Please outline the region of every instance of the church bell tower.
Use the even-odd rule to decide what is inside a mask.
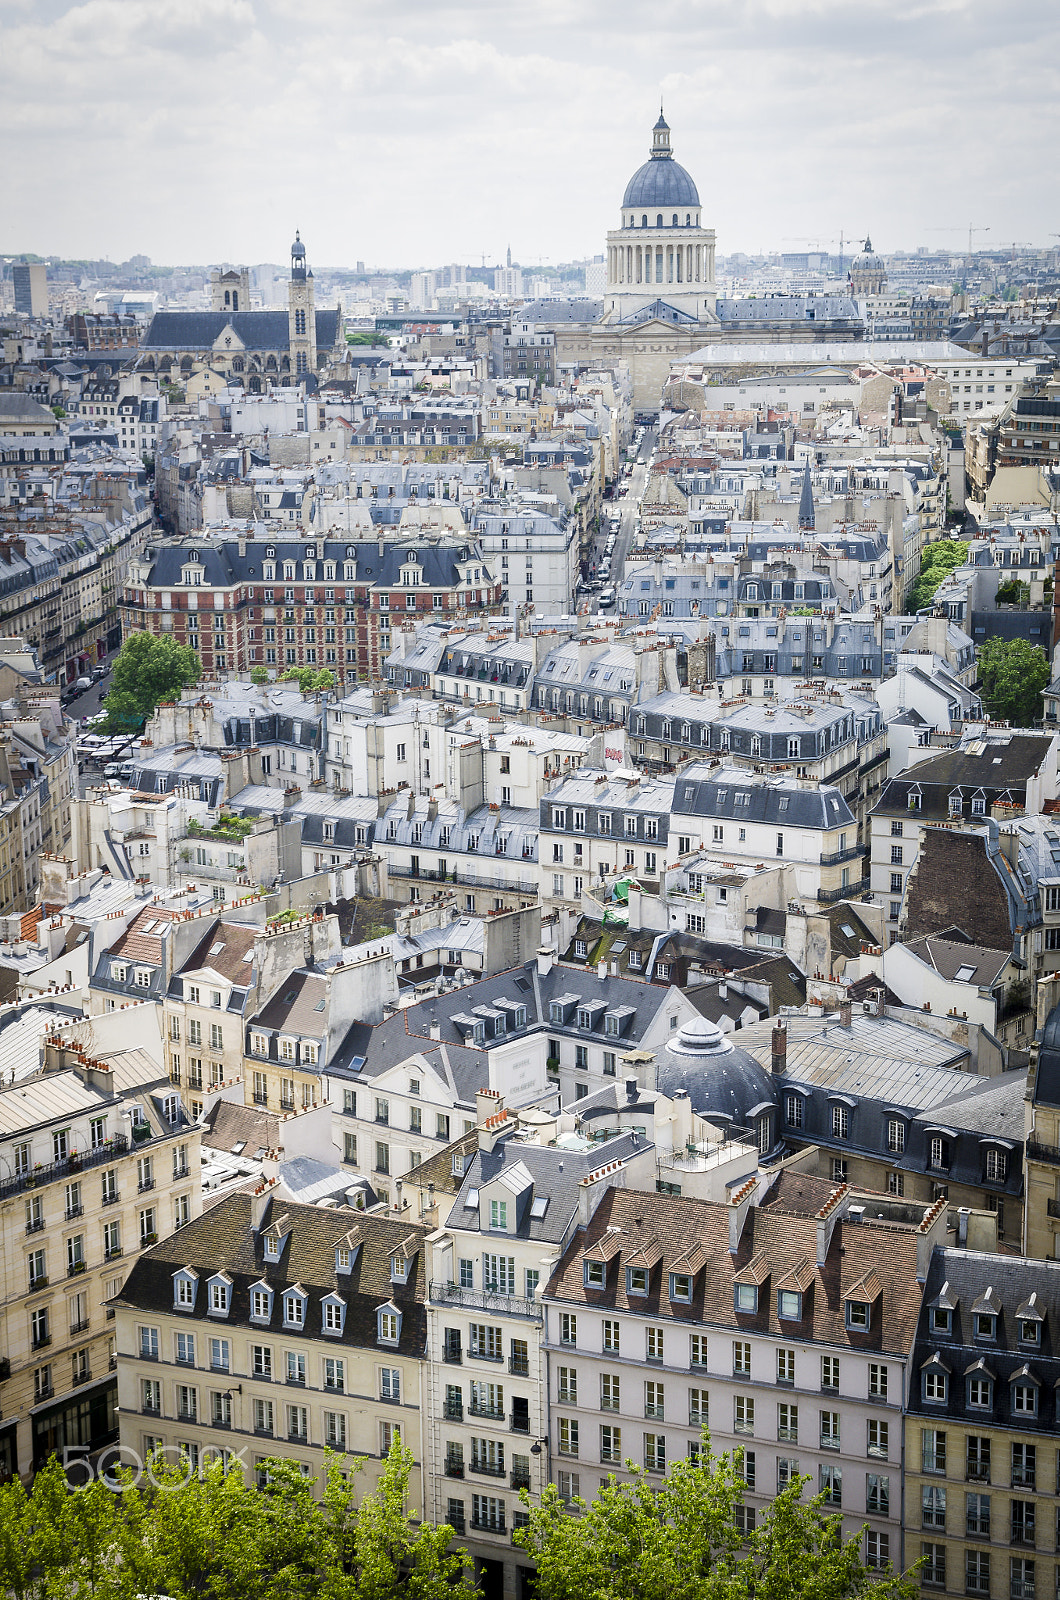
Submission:
[[[289,346],[292,371],[296,375],[316,371],[317,359],[314,282],[312,272],[307,269],[305,248],[298,232],[291,248],[291,269],[289,287]]]

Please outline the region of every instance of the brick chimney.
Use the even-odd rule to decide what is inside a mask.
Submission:
[[[787,1030],[785,1025],[777,1022],[772,1029],[772,1063],[771,1070],[774,1075],[783,1075],[786,1070],[787,1038]]]

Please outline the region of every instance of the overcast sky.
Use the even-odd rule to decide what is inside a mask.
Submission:
[[[720,252],[807,248],[870,231],[876,248],[965,247],[969,222],[990,226],[976,244],[1054,243],[1060,111],[1060,4],[1051,0],[694,0],[407,1],[369,5],[363,0],[0,0],[0,170],[4,173],[0,250],[121,259],[142,251],[158,262],[283,261],[297,225],[314,264],[408,266],[501,259],[508,244],[523,266],[601,253],[628,178],[646,157],[661,91],[678,160],[692,172]]]

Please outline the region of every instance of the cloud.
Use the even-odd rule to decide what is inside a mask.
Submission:
[[[517,259],[565,259],[602,251],[628,176],[645,157],[661,91],[679,159],[694,174],[720,250],[792,247],[790,240],[871,231],[879,246],[958,243],[967,221],[990,223],[994,238],[1044,239],[1042,161],[1058,135],[1060,11],[1050,0],[1025,0],[1017,30],[993,0],[755,0],[723,8],[711,0],[657,0],[651,8],[619,0],[541,0],[531,9],[482,0],[385,8],[351,0],[0,0],[0,92],[6,111],[0,145],[6,179],[4,248],[121,258],[141,249],[158,261],[283,260],[294,225],[301,226],[315,262],[417,265],[500,257],[509,242]]]

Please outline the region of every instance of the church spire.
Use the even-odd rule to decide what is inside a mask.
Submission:
[[[799,530],[815,531],[815,509],[812,490],[810,462],[807,460],[801,489],[798,519]]]

